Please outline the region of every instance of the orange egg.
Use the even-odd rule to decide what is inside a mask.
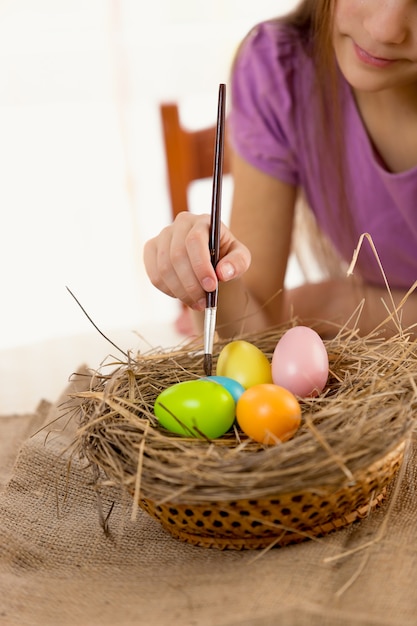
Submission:
[[[299,428],[301,420],[301,407],[295,396],[289,390],[274,384],[258,384],[247,389],[240,397],[236,406],[236,417],[239,425],[243,432],[256,441],[261,443],[270,445],[285,441],[291,438]]]

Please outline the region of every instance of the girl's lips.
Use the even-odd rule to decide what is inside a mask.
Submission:
[[[378,57],[373,56],[361,48],[354,42],[354,47],[357,57],[364,63],[371,66],[379,68],[384,68],[394,63],[394,60],[386,59]]]

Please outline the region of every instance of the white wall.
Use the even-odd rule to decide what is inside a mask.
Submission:
[[[170,219],[158,111],[160,100],[179,99],[189,125],[214,122],[218,83],[227,80],[231,57],[241,37],[254,22],[282,13],[297,4],[294,0],[151,0],[12,0],[0,2],[0,291],[1,295],[0,348],[91,330],[91,326],[64,287],[68,284],[101,329],[126,328],[138,329],[150,321],[164,323],[176,314],[176,304],[155,291],[146,280],[141,259],[142,244]],[[198,205],[207,210],[205,195],[196,195]]]

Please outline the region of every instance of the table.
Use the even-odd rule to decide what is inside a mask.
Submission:
[[[152,519],[141,510],[133,517],[132,501],[115,487],[103,485],[98,491],[93,487],[90,469],[70,452],[76,426],[62,415],[62,405],[76,389],[88,384],[88,378],[82,377],[66,388],[55,402],[42,401],[33,413],[4,416],[0,421],[0,624],[7,626],[130,626],[138,624],[153,624],[157,626],[304,626],[415,626],[417,622],[417,595],[414,588],[417,575],[417,503],[415,487],[417,483],[417,438],[411,437],[405,463],[384,504],[362,521],[318,539],[270,551],[221,551],[182,544],[170,536]],[[86,356],[87,351],[71,353],[70,342],[59,342],[57,385],[61,376],[68,377],[68,365],[73,357]],[[99,509],[107,520],[105,530],[99,523]],[[25,399],[29,404],[37,399],[32,391]],[[24,367],[37,366],[28,360]],[[101,356],[109,351],[97,349]],[[48,373],[54,368],[48,361]],[[20,451],[13,467],[18,447]]]

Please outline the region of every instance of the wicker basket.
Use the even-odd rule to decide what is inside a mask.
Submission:
[[[414,425],[413,416],[417,407],[414,380],[417,376],[417,357],[414,344],[402,335],[388,341],[372,336],[362,339],[355,332],[341,334],[327,343],[331,372],[326,390],[320,397],[303,402],[303,424],[293,439],[280,445],[264,447],[233,433],[212,442],[175,436],[160,429],[153,412],[153,403],[158,394],[169,385],[204,375],[202,354],[188,347],[167,353],[155,351],[120,365],[108,375],[96,372],[91,376],[91,391],[78,394],[74,401],[80,419],[76,447],[81,457],[104,473],[106,482],[122,487],[132,494],[135,504],[151,515],[173,536],[194,545],[227,549],[263,548],[273,545],[282,546],[330,532],[369,514],[383,499],[402,462],[406,442]],[[244,337],[270,356],[287,326],[261,334]],[[214,366],[224,342],[215,345]]]
[[[272,545],[283,546],[326,534],[366,516],[384,499],[387,487],[400,467],[403,457],[405,444],[401,443],[392,451],[356,476],[354,484],[347,484],[336,490],[326,487],[312,491],[306,490],[290,493],[283,493],[267,499],[258,499],[209,502],[205,504],[192,505],[173,503],[155,504],[152,500],[141,499],[139,503],[142,508],[159,522],[173,536],[183,541],[197,546],[224,549],[235,549],[264,548]]]

